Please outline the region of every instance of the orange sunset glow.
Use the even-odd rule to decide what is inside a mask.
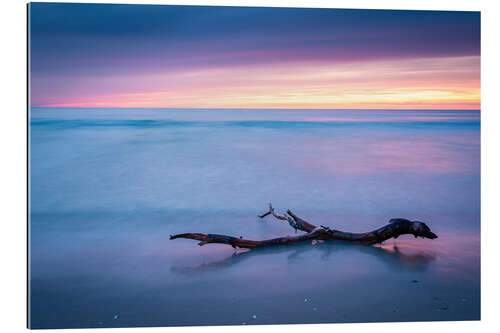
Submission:
[[[148,107],[229,108],[389,108],[409,109],[422,108],[447,109],[480,109],[480,79],[479,75],[480,59],[476,56],[470,57],[445,57],[337,63],[328,63],[312,62],[243,66],[222,66],[214,68],[147,74],[139,74],[127,77],[118,76],[100,79],[100,86],[119,86],[121,81],[126,80],[128,84],[128,91],[109,94],[94,93],[82,96],[71,102],[58,104],[49,104],[44,106],[77,107]],[[94,77],[81,79],[90,85]],[[156,89],[148,90],[140,88],[153,85]],[[176,87],[161,89],[166,85],[171,86],[173,81]]]

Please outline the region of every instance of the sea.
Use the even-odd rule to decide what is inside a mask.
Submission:
[[[29,275],[29,327],[34,328],[66,328],[225,325],[470,320],[480,320],[480,110],[366,110],[53,108],[31,107],[29,111]],[[380,227],[397,217],[423,221],[440,237],[433,240],[404,235],[373,246],[336,242],[315,242],[247,251],[220,244],[198,245],[197,241],[186,239],[168,240],[171,234],[190,232],[217,233],[257,240],[297,234],[286,222],[258,215],[266,212],[270,201],[279,214],[289,209],[311,223],[351,232],[366,232]]]

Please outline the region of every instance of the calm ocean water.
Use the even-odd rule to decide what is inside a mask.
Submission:
[[[382,321],[459,320],[480,319],[480,111],[285,110],[66,109],[32,108],[30,114],[30,253],[31,327],[42,328],[302,323]],[[440,238],[433,240],[413,239],[406,235],[377,247],[330,243],[301,245],[234,254],[232,247],[221,245],[198,246],[194,240],[167,240],[170,234],[189,232],[220,233],[254,239],[262,239],[294,233],[286,224],[268,218],[260,221],[256,216],[265,211],[270,200],[279,212],[288,208],[309,221],[348,231],[367,231],[383,225],[393,216],[425,221]]]

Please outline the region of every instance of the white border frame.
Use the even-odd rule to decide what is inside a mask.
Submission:
[[[466,10],[481,11],[482,48],[481,55],[482,100],[481,131],[482,144],[481,163],[482,226],[481,230],[482,252],[481,260],[482,320],[474,322],[378,323],[355,324],[244,326],[164,328],[147,328],[151,332],[167,331],[174,332],[206,332],[228,333],[236,331],[250,332],[256,329],[266,331],[282,331],[297,333],[307,330],[327,332],[333,329],[349,332],[399,332],[403,329],[407,332],[440,332],[451,329],[455,332],[486,331],[499,331],[499,302],[500,269],[498,264],[500,224],[496,191],[499,186],[500,159],[498,155],[500,140],[499,120],[500,106],[498,102],[500,85],[499,58],[500,6],[497,1],[430,0],[408,1],[382,0],[316,0],[312,1],[288,0],[209,0],[143,1],[139,0],[103,1],[96,0],[62,1],[52,0],[52,2],[88,2],[160,4],[261,6],[344,8],[450,10]],[[0,285],[0,326],[3,332],[21,332],[26,330],[26,199],[27,187],[26,130],[27,126],[26,97],[26,2],[15,0],[3,0],[1,12],[2,56],[1,103],[0,153],[2,151],[0,179],[0,193],[2,230],[0,242],[0,251],[2,262],[2,277]],[[75,332],[96,332],[95,329],[80,329]],[[142,331],[146,328],[121,329],[122,330]],[[67,330],[47,330],[44,332],[63,332]],[[120,329],[104,329],[118,333]]]

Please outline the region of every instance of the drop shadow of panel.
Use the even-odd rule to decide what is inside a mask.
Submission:
[[[381,246],[354,244],[339,242],[325,242],[314,245],[310,244],[294,244],[280,247],[266,248],[262,248],[250,250],[236,251],[230,256],[221,260],[194,266],[185,266],[179,265],[170,267],[172,272],[187,275],[215,271],[236,266],[250,258],[265,255],[275,255],[285,253],[289,253],[286,258],[290,262],[295,260],[299,260],[300,256],[308,252],[313,251],[317,252],[321,260],[326,261],[331,261],[335,260],[332,254],[341,254],[341,252],[356,251],[372,256],[392,269],[399,270],[424,271],[429,267],[430,263],[436,259],[436,255],[422,250],[414,250],[409,251],[396,245]]]

